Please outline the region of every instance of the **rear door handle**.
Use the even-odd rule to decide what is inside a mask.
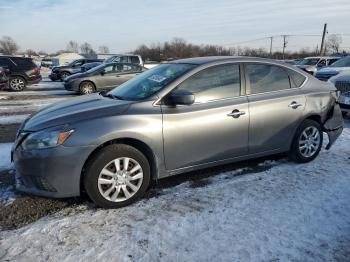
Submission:
[[[294,109],[296,109],[301,106],[303,105],[295,101],[294,101],[292,102],[287,106]]]
[[[234,110],[230,113],[226,115],[234,118],[238,118],[242,115],[245,115],[245,112],[244,111],[240,111],[237,109]]]

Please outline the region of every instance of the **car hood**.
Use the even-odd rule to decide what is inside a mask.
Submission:
[[[89,74],[85,72],[79,72],[74,74],[73,74],[65,78],[64,81],[67,82],[80,78],[89,76]]]
[[[101,96],[98,94],[92,94],[70,99],[66,101],[53,104],[36,113],[26,120],[22,129],[25,131],[36,131],[60,125],[71,124],[89,119],[98,118],[120,114],[127,110],[132,101],[119,100]]]

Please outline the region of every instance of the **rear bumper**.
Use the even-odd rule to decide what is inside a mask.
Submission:
[[[335,104],[333,109],[328,119],[327,120],[324,124],[324,130],[327,134],[329,138],[329,142],[326,147],[327,150],[331,148],[331,147],[337,139],[341,134],[343,130],[344,120],[343,122],[342,112],[340,107],[339,104]]]
[[[42,80],[42,76],[40,75],[36,76],[34,76],[29,78],[27,81],[27,82],[30,86],[32,84],[36,84],[38,83]]]

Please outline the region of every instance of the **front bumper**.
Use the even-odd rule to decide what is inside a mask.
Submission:
[[[60,198],[78,196],[80,195],[80,180],[83,167],[86,160],[94,148],[93,146],[75,147],[71,147],[59,146],[52,148],[31,150],[29,151],[22,150],[19,145],[12,153],[12,157],[16,172],[16,189],[20,191],[36,195],[55,198]]]
[[[68,91],[77,91],[78,93],[79,89],[79,83],[75,81],[71,81],[69,82],[64,82],[64,88]]]
[[[0,82],[0,90],[3,89],[9,88],[8,87],[8,82]]]
[[[55,73],[51,73],[49,76],[50,80],[55,81],[62,79],[61,78],[61,76],[59,74]]]

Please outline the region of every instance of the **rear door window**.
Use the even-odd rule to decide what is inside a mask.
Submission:
[[[31,68],[36,67],[36,66],[32,60],[33,59],[27,58],[13,57],[9,58],[19,67],[27,68]]]
[[[292,88],[296,88],[302,86],[302,85],[306,79],[307,78],[303,75],[295,71],[290,69],[286,69],[290,78],[290,83]]]
[[[257,94],[261,93],[277,91],[281,90],[290,89],[290,83],[289,76],[284,68],[279,66],[263,64],[246,64],[246,72],[248,76],[250,83],[250,92],[248,89],[248,94]]]

